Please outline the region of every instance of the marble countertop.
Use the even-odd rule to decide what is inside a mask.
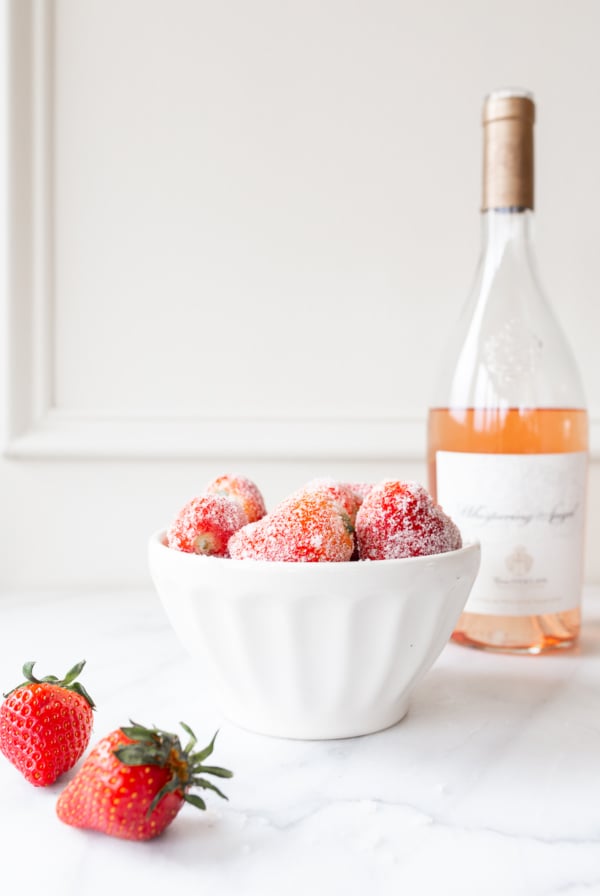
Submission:
[[[271,739],[239,730],[221,717],[175,637],[154,593],[0,594],[0,686],[5,691],[18,682],[23,661],[35,658],[40,674],[61,673],[81,657],[87,660],[84,681],[98,704],[92,743],[130,718],[175,731],[180,719],[189,723],[204,742],[219,728],[213,761],[235,770],[235,777],[223,784],[229,803],[214,796],[204,814],[187,805],[162,837],[147,843],[131,843],[67,827],[55,817],[55,802],[69,775],[50,788],[34,789],[0,756],[0,838],[4,880],[23,881],[23,890],[53,896],[96,896],[129,892],[133,886],[146,896],[172,891],[250,896],[254,894],[375,894],[528,896],[600,894],[600,588],[587,588],[584,604],[585,625],[580,648],[569,653],[538,658],[490,655],[449,644],[415,693],[408,716],[392,729],[362,738],[321,743]]]

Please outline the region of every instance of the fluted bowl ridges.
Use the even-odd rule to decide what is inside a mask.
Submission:
[[[480,546],[473,542],[456,551],[409,559],[339,563],[292,563],[226,559],[188,554],[167,548],[164,530],[149,538],[149,563],[153,581],[171,624],[183,645],[200,663],[214,699],[225,716],[238,725],[260,733],[291,738],[319,739],[358,736],[389,727],[407,714],[409,695],[437,658],[447,642],[465,604],[479,567]]]

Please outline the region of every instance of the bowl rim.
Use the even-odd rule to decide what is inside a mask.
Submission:
[[[323,575],[325,570],[342,570],[350,568],[356,571],[352,575],[365,574],[357,570],[390,569],[397,567],[415,567],[450,562],[458,557],[480,553],[481,545],[478,539],[470,539],[459,549],[434,554],[403,558],[377,560],[304,562],[306,561],[279,561],[244,559],[236,559],[195,554],[169,548],[166,542],[167,529],[162,528],[152,533],[149,539],[149,550],[156,552],[166,560],[167,558],[182,565],[187,563],[190,569],[194,563],[199,570],[200,566],[208,564],[215,570],[221,567],[231,570],[244,570],[250,574],[268,569],[283,571],[303,569],[303,575]]]

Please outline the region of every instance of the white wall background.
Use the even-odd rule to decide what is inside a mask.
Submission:
[[[599,306],[600,80],[600,5],[591,0],[549,4],[540,0],[428,0],[419,4],[400,0],[226,0],[14,0],[5,3],[1,39],[11,58],[3,86],[5,140],[0,140],[7,186],[2,301],[2,407],[6,454],[0,463],[0,588],[146,585],[145,538],[215,474],[234,468],[255,478],[271,503],[314,474],[363,480],[395,475],[424,480],[425,417],[439,350],[468,290],[478,252],[482,97],[492,87],[517,84],[533,89],[537,99],[537,192],[539,264],[549,293],[580,360],[593,423],[587,579],[600,581],[600,466]]]

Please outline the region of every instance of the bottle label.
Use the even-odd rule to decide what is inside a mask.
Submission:
[[[438,502],[460,528],[464,541],[480,539],[482,551],[481,568],[465,609],[472,613],[505,616],[543,615],[563,612],[579,606],[583,574],[583,548],[587,462],[587,452],[552,454],[496,454],[438,451],[436,457]]]

